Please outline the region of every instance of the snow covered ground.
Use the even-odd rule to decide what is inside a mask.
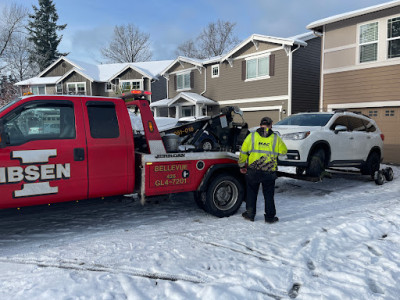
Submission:
[[[374,299],[400,299],[400,167],[394,167],[395,180],[378,186],[366,176],[341,174],[317,183],[306,182],[285,178],[277,179],[276,202],[280,223],[265,224],[263,218],[263,200],[259,193],[258,212],[254,223],[245,220],[240,216],[244,209],[244,204],[236,215],[228,218],[218,219],[198,209],[190,195],[173,196],[166,201],[141,205],[139,201],[111,199],[95,201],[91,200],[45,206],[0,211],[0,299],[230,299]]]

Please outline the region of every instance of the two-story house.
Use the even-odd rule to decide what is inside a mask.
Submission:
[[[32,78],[16,83],[16,85],[21,87],[22,93],[29,92],[36,94],[78,94],[96,96],[116,96],[125,91],[133,89],[140,89],[152,92],[151,100],[155,101],[166,97],[166,80],[160,74],[173,60],[126,63],[106,64],[96,65],[78,61],[65,57],[61,57],[53,63],[36,77]]]
[[[306,27],[321,36],[321,81],[320,110],[330,110],[345,109],[362,113],[374,119],[384,134],[384,153],[385,161],[400,163],[400,136],[397,131],[400,125],[400,17],[400,1],[393,1],[335,16],[313,22]]]
[[[320,40],[310,31],[309,33],[289,38],[279,38],[256,34],[252,35],[226,54],[221,56],[203,60],[183,57],[179,57],[166,68],[161,74],[167,79],[168,95],[167,99],[153,103],[152,107],[157,115],[179,117],[192,115],[197,117],[214,113],[218,111],[220,107],[231,105],[240,107],[244,113],[244,117],[250,126],[257,126],[262,116],[269,116],[276,122],[287,116],[297,112],[318,110],[319,94],[320,50]]]

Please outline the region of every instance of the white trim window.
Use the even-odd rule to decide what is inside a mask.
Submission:
[[[395,17],[397,18],[392,18],[388,20],[387,27],[388,49],[388,59],[393,58],[400,57],[400,17]]]
[[[67,83],[67,93],[73,95],[86,95],[86,82],[74,82],[70,83]]]
[[[250,58],[246,59],[246,81],[255,80],[265,79],[270,77],[269,74],[270,55],[265,55],[263,56],[256,57],[254,58]]]
[[[32,87],[31,85],[31,90],[32,94],[37,95],[45,95],[46,93],[46,86],[44,85],[33,85]]]
[[[219,64],[215,64],[217,65],[212,65],[211,68],[211,76],[212,78],[216,78],[219,77]]]
[[[105,85],[105,92],[112,92],[113,90],[112,83],[110,82],[106,82]]]
[[[366,24],[360,26],[359,35],[359,62],[361,63],[375,61],[378,59],[378,22],[375,22]]]
[[[57,83],[56,86],[56,94],[62,94],[63,92],[63,86],[61,82],[59,83]]]
[[[139,90],[143,90],[143,80],[139,80],[141,79],[137,80],[120,80],[120,87],[122,91]]]
[[[183,73],[177,74],[176,75],[176,85],[177,91],[188,90],[192,89],[191,88],[191,71]]]

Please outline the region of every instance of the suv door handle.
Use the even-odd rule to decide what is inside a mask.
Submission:
[[[85,159],[85,153],[84,148],[74,148],[74,161],[84,161]]]

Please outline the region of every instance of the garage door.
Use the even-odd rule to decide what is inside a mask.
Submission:
[[[264,117],[270,117],[273,121],[274,124],[280,120],[280,114],[279,110],[263,110],[261,111],[244,111],[244,120],[248,123],[249,127],[249,128],[257,126],[259,126],[260,122],[260,120]]]
[[[385,137],[384,144],[384,162],[391,162],[400,164],[400,136],[399,132],[400,126],[400,107],[388,107],[386,108],[366,108],[361,110],[361,113],[370,117],[375,120],[375,121]]]

